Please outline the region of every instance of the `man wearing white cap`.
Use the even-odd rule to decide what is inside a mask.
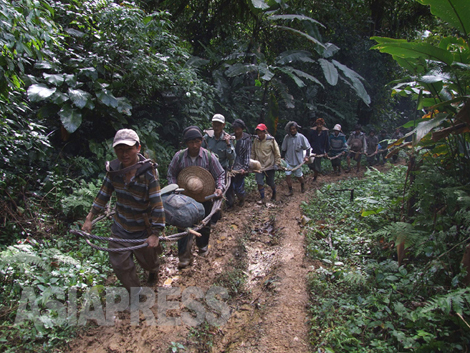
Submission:
[[[160,187],[156,164],[145,158],[140,154],[141,147],[139,138],[136,132],[130,129],[122,129],[116,132],[113,145],[117,159],[107,163],[107,173],[101,188],[81,229],[89,233],[92,228],[92,220],[98,213],[103,212],[113,193],[116,195],[116,206],[113,224],[111,230],[113,238],[130,239],[140,239],[144,242],[149,243],[147,247],[129,251],[123,251],[109,252],[110,262],[117,277],[125,288],[130,292],[132,287],[141,287],[133,259],[135,257],[141,267],[149,272],[148,283],[154,285],[158,279],[159,261],[157,251],[159,240],[158,236],[165,225],[165,215],[160,193]],[[136,244],[129,243],[109,242],[109,248],[116,249],[124,249]]]
[[[235,150],[232,138],[230,134],[224,131],[225,123],[225,117],[221,114],[215,114],[212,118],[212,130],[205,130],[205,134],[203,140],[202,147],[212,152],[217,156],[220,163],[226,172],[230,169],[233,164],[235,157]],[[226,194],[228,207],[232,207],[234,202],[234,194],[232,188],[231,192]]]
[[[341,171],[341,155],[347,151],[348,147],[345,135],[341,131],[342,128],[340,124],[336,124],[333,129],[333,133],[330,134],[329,139],[329,143],[330,147],[328,155],[331,159],[331,163],[334,171],[336,175],[340,175]]]

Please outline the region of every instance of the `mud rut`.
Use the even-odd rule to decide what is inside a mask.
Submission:
[[[182,291],[188,286],[197,286],[206,290],[215,285],[226,288],[231,296],[223,301],[230,306],[231,314],[227,323],[217,328],[204,323],[198,326],[148,326],[142,314],[139,326],[130,326],[130,312],[120,312],[116,318],[114,326],[96,326],[86,331],[68,345],[66,351],[75,352],[170,352],[174,341],[185,347],[177,352],[309,352],[308,311],[309,294],[307,290],[307,275],[314,267],[314,263],[305,258],[303,230],[301,224],[301,202],[311,200],[320,183],[328,183],[350,177],[362,177],[364,169],[359,173],[343,174],[339,176],[320,176],[317,182],[313,184],[311,175],[307,175],[307,192],[301,195],[299,183],[294,183],[294,197],[284,196],[288,188],[284,181],[278,187],[279,201],[268,202],[266,206],[257,205],[258,195],[254,193],[248,197],[248,201],[242,209],[237,206],[233,210],[226,212],[211,232],[210,254],[206,259],[195,254],[193,267],[178,271],[175,246],[167,249],[161,269],[159,282],[154,288],[156,293],[159,287],[179,287]],[[181,304],[180,310],[168,310],[167,316],[180,316],[183,309]],[[157,304],[151,309],[157,319]],[[244,277],[243,286],[238,283]],[[181,303],[181,297],[175,299]]]

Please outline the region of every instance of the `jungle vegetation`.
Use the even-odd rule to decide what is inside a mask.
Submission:
[[[337,277],[331,266],[321,275],[334,284],[339,279],[353,297],[365,283],[380,290],[380,306],[372,303],[374,296],[367,297],[370,312],[407,317],[408,325],[385,327],[378,321],[364,323],[364,330],[348,338],[332,332],[330,337],[312,335],[312,344],[338,351],[364,349],[363,342],[385,350],[377,340],[359,340],[366,328],[386,336],[386,350],[422,351],[451,349],[468,348],[468,300],[466,267],[460,264],[470,237],[469,192],[469,141],[470,5],[466,0],[354,0],[350,1],[256,0],[85,1],[81,0],[48,1],[0,0],[0,206],[3,212],[0,227],[0,260],[2,337],[23,337],[24,350],[61,344],[71,329],[65,321],[58,327],[44,317],[31,326],[11,327],[22,286],[35,286],[47,301],[52,284],[82,289],[103,284],[108,268],[106,257],[77,247],[67,231],[72,223],[83,218],[99,186],[106,160],[112,159],[111,139],[119,128],[134,128],[141,138],[145,154],[158,161],[163,184],[167,166],[175,151],[181,148],[181,131],[189,124],[207,128],[213,113],[223,113],[229,123],[241,117],[251,129],[259,122],[265,122],[276,137],[282,137],[285,123],[293,119],[307,129],[319,116],[325,119],[328,128],[339,122],[348,133],[357,122],[368,128],[391,130],[401,125],[408,133],[389,147],[407,156],[408,167],[377,182],[395,185],[381,202],[374,202],[376,195],[368,195],[361,213],[377,263],[387,267],[374,271],[372,264],[358,270],[356,277],[345,277],[345,269]],[[405,301],[391,309],[386,305],[395,292],[411,290],[416,278],[427,271],[433,273],[419,282],[425,292],[429,283],[436,289],[420,299],[420,305]],[[330,259],[334,268],[336,258],[350,255],[311,244],[310,255]],[[414,256],[413,269],[395,262],[395,245]],[[377,244],[387,243],[392,251],[381,252]],[[11,340],[3,339],[3,348],[10,349]],[[94,269],[85,275],[84,266]],[[385,277],[394,284],[382,282]],[[342,220],[343,215],[330,216]]]

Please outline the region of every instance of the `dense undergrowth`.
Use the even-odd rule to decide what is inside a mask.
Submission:
[[[470,312],[470,290],[463,284],[466,272],[461,269],[462,256],[470,235],[470,214],[468,204],[468,191],[453,178],[441,175],[425,165],[411,188],[407,187],[406,167],[399,165],[386,174],[370,169],[363,180],[349,179],[335,184],[325,185],[319,190],[313,202],[303,205],[304,212],[311,220],[307,226],[307,255],[319,261],[309,280],[311,295],[311,341],[315,351],[334,352],[445,352],[468,351],[470,340],[470,327],[468,323]],[[398,266],[396,245],[405,242],[406,253],[402,264]],[[414,200],[411,212],[407,208],[411,194]]]

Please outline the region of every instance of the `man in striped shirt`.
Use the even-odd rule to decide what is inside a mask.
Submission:
[[[101,188],[81,229],[90,233],[92,226],[92,221],[95,216],[104,210],[113,193],[117,194],[116,206],[113,224],[111,230],[113,238],[132,239],[143,239],[149,246],[130,251],[109,252],[110,262],[116,275],[126,289],[130,292],[132,287],[140,287],[140,282],[137,275],[133,257],[137,260],[142,267],[149,272],[148,283],[154,285],[158,279],[159,261],[157,251],[159,243],[158,235],[165,226],[165,215],[160,193],[159,181],[155,163],[145,159],[139,152],[141,148],[139,138],[135,131],[128,129],[122,129],[116,133],[113,144],[117,159],[107,164],[107,173]],[[124,248],[136,245],[130,243],[109,242],[109,248]]]
[[[225,188],[225,172],[215,155],[202,147],[202,143],[203,137],[202,132],[197,126],[189,126],[183,132],[183,138],[187,148],[176,153],[171,162],[168,168],[167,179],[169,184],[176,184],[179,173],[186,167],[195,166],[199,166],[209,171],[212,175],[215,181],[216,188],[215,193],[217,197],[221,197]],[[191,234],[178,241],[178,252],[179,262],[178,267],[182,268],[186,267],[192,263],[192,253],[193,235]],[[210,224],[217,222],[220,216],[217,212],[212,218],[208,225],[200,230],[201,236],[196,238],[196,245],[199,247],[199,256],[207,256],[209,250]],[[206,217],[211,212],[212,206],[212,199],[203,203]]]

